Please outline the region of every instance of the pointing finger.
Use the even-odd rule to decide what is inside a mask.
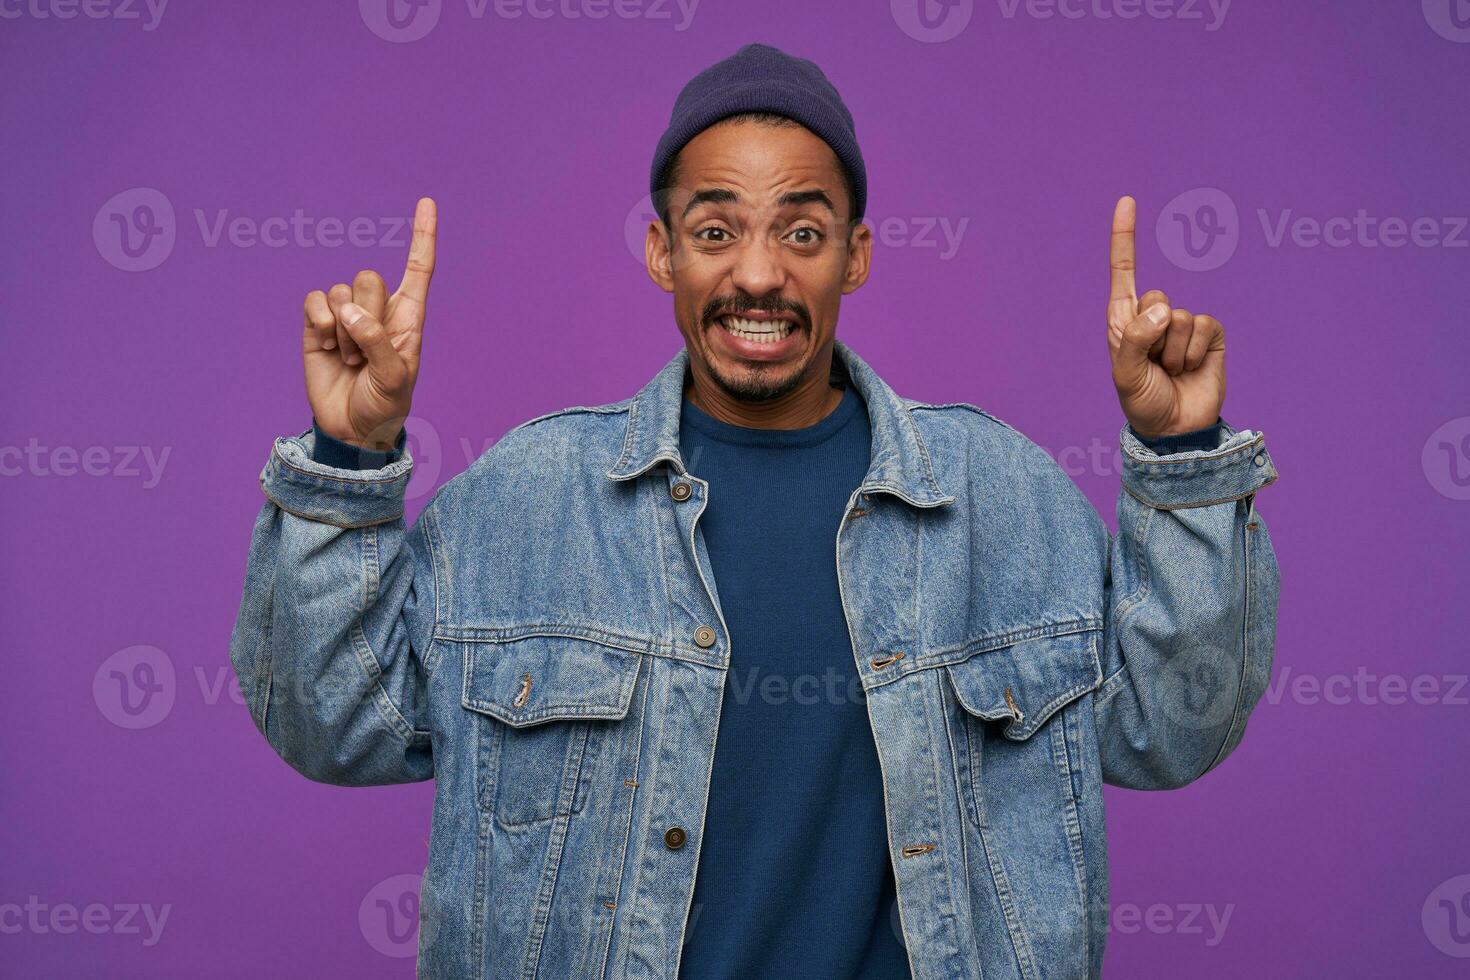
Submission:
[[[1113,217],[1110,250],[1110,295],[1108,309],[1110,326],[1121,328],[1132,322],[1138,315],[1139,309],[1136,293],[1136,251],[1135,240],[1136,218],[1136,203],[1131,196],[1123,196],[1116,204]]]
[[[422,307],[425,303],[435,264],[437,212],[434,200],[425,196],[417,202],[415,213],[411,246],[403,277],[396,292],[413,300]]]

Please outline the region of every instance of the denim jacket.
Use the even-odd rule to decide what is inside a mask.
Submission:
[[[420,977],[675,979],[689,913],[724,685],[733,650],[698,524],[710,489],[680,458],[678,424],[688,353],[683,348],[631,399],[564,409],[521,423],[433,496],[411,528],[402,516],[412,454],[374,470],[343,470],[312,460],[312,432],[277,440],[260,476],[266,499],[256,519],[230,654],[254,722],[280,757],[309,779],[346,786],[436,780],[429,859],[421,882],[418,963]],[[833,540],[841,598],[883,775],[887,828],[903,938],[915,980],[1094,977],[1100,972],[1109,909],[1102,783],[1145,789],[1180,787],[1217,766],[1237,745],[1271,672],[1278,594],[1278,566],[1254,494],[1277,477],[1260,433],[1223,426],[1219,448],[1156,455],[1125,427],[1116,537],[1050,456],[1005,423],[967,403],[925,403],[899,396],[841,340],[833,348],[871,415],[871,464]]]

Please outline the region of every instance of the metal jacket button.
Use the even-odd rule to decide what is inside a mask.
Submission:
[[[682,827],[674,826],[666,830],[664,834],[664,841],[668,849],[673,850],[678,850],[682,848],[686,842],[687,838],[686,832]]]
[[[716,635],[714,630],[708,626],[701,625],[694,632],[693,638],[695,643],[700,647],[707,648],[713,645],[716,641]]]
[[[691,496],[692,490],[690,484],[682,481],[672,484],[670,492],[674,500],[683,502]]]

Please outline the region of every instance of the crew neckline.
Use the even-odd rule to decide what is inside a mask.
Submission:
[[[855,417],[863,403],[852,385],[844,385],[842,397],[837,406],[823,418],[808,426],[792,429],[775,429],[741,426],[718,419],[696,406],[685,396],[682,403],[681,422],[720,442],[739,445],[795,448],[814,446],[831,438]]]

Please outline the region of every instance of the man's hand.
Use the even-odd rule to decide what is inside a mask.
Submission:
[[[382,451],[391,450],[409,410],[417,378],[427,295],[435,263],[436,207],[432,198],[418,200],[407,266],[397,290],[389,297],[383,278],[370,269],[358,273],[351,286],[340,282],[325,293],[317,289],[305,296],[303,354],[308,398],[317,424],[326,434],[351,444]]]
[[[1136,293],[1136,202],[1126,195],[1117,202],[1113,219],[1110,256],[1111,292],[1108,308],[1108,336],[1112,365],[1112,377],[1126,418],[1140,437],[1153,438],[1205,428],[1217,422],[1225,395],[1224,344],[1223,326],[1214,318],[1171,308],[1169,299],[1162,291],[1152,290],[1139,299]]]

